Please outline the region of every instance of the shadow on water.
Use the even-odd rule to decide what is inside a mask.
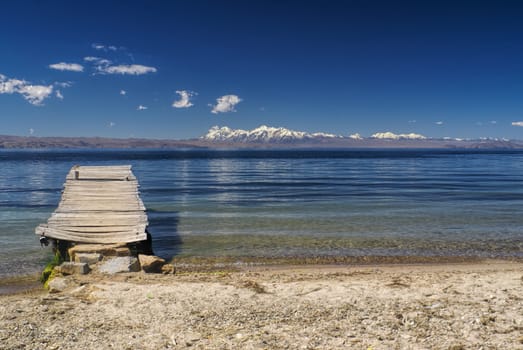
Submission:
[[[153,210],[147,210],[149,223],[148,230],[151,234],[152,238],[152,243],[154,254],[168,260],[172,259],[175,256],[181,251],[182,240],[178,232],[178,221],[179,223],[178,213],[170,211],[168,212],[157,211]]]

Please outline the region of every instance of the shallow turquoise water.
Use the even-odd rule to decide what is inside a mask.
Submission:
[[[55,150],[51,151],[0,151],[0,212],[2,244],[0,248],[0,275],[24,273],[40,269],[50,250],[40,248],[34,227],[45,220],[57,206],[66,173],[75,164],[87,165],[130,164],[141,185],[142,198],[147,208],[156,253],[165,257],[202,255],[207,256],[223,255],[272,257],[326,255],[450,255],[502,257],[523,256],[523,152],[475,151],[331,151],[190,151],[134,150],[73,151]]]

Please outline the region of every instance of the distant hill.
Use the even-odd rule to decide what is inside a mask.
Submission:
[[[57,148],[82,148],[86,149],[107,148],[123,149],[144,148],[185,149],[247,149],[338,148],[354,149],[361,148],[389,148],[398,149],[402,148],[451,149],[523,149],[523,141],[514,140],[496,139],[465,140],[448,138],[442,139],[432,139],[419,134],[412,133],[406,134],[395,134],[391,132],[380,132],[366,138],[362,137],[358,134],[343,136],[325,133],[311,133],[267,126],[261,126],[252,130],[235,129],[215,126],[200,138],[187,140],[120,138],[82,137],[46,137],[24,136],[10,136],[0,135],[0,149],[34,149]]]
[[[87,137],[58,137],[10,136],[0,135],[0,148],[9,149],[19,148],[26,149],[61,148],[117,148],[121,149],[130,148],[199,148],[200,146],[189,141],[167,140],[146,139],[132,138],[123,139],[117,138]]]

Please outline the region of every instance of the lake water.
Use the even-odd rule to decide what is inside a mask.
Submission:
[[[346,151],[332,150],[310,151],[252,151],[70,150],[16,151],[0,150],[0,276],[23,274],[40,270],[50,255],[50,248],[41,249],[33,228],[47,219],[57,206],[66,174],[73,165],[102,165],[131,164],[141,186],[141,196],[147,208],[156,254],[168,258],[176,256],[286,257],[384,255],[512,257],[523,257],[523,151],[494,151],[376,150]]]

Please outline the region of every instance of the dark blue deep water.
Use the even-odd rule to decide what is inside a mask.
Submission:
[[[238,256],[263,257],[349,255],[397,255],[523,257],[523,151],[378,150],[346,151],[332,150],[310,151],[243,151],[80,150],[0,151],[0,275],[15,275],[39,270],[49,256],[49,248],[41,249],[33,229],[41,222],[45,222],[58,203],[66,174],[73,165],[98,165],[131,164],[141,186],[141,196],[147,208],[156,253],[167,258],[175,256]]]

